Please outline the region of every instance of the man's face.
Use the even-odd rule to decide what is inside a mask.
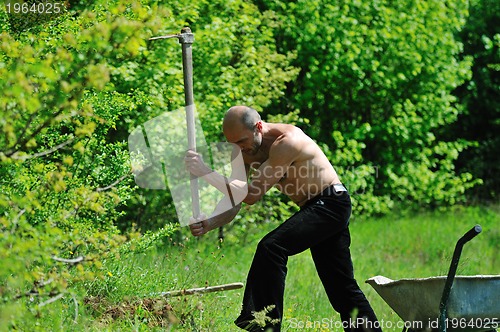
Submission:
[[[225,135],[228,142],[238,145],[244,154],[251,155],[255,155],[259,150],[262,143],[262,135],[259,129],[261,127],[256,124],[252,130],[243,125],[237,125],[239,126],[234,126],[224,131],[224,135]]]

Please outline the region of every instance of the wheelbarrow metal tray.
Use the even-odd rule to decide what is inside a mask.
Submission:
[[[448,331],[485,331],[492,330],[492,322],[498,323],[500,319],[500,275],[477,275],[473,276],[455,276],[447,308],[448,326]],[[390,307],[406,322],[422,322],[423,330],[429,329],[430,324],[437,322],[439,315],[439,305],[447,276],[441,276],[425,278],[392,280],[382,276],[376,276],[365,281],[371,285]]]

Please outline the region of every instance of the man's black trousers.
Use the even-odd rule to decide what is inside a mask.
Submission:
[[[283,315],[283,301],[288,257],[310,249],[316,268],[333,308],[340,314],[345,331],[381,331],[376,317],[369,303],[354,278],[353,267],[349,248],[351,240],[348,227],[351,210],[351,202],[349,194],[345,191],[336,192],[332,185],[323,191],[323,193],[307,202],[298,212],[262,239],[258,245],[247,279],[241,314],[235,322],[236,325],[249,331],[280,331]],[[362,321],[368,324],[358,324]],[[265,322],[265,327],[259,324]],[[261,314],[254,315],[257,311]],[[255,320],[256,316],[261,318]],[[262,319],[265,313],[266,318]]]

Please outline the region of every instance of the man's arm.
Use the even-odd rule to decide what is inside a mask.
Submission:
[[[244,164],[240,149],[234,148],[231,158],[231,176],[227,178],[212,170],[203,162],[200,155],[192,151],[187,152],[185,161],[187,167],[191,173],[201,177],[224,194],[223,198],[217,205],[210,217],[200,216],[196,222],[190,224],[191,233],[195,236],[200,236],[212,230],[223,226],[231,222],[240,210],[242,201],[246,195],[247,189],[248,166]]]
[[[301,149],[301,142],[297,141],[297,139],[289,134],[284,134],[276,139],[276,140],[271,147],[268,158],[255,172],[252,177],[251,181],[248,185],[248,192],[243,202],[251,205],[260,200],[268,190],[276,184],[287,172],[291,164],[295,161],[299,154]]]
[[[202,215],[198,220],[199,221],[189,225],[191,232],[194,236],[200,236],[212,230],[223,226],[231,222],[241,209],[241,203],[234,206],[232,206],[231,202],[228,202],[229,198],[225,196],[218,204],[211,216],[205,219]]]
[[[203,161],[201,155],[193,151],[187,151],[185,159],[186,166],[193,175],[203,178],[207,182],[216,188],[226,196],[230,196],[235,205],[241,203],[247,194],[248,188],[247,180],[249,167],[245,165],[240,151],[235,149],[233,152],[231,160],[231,169],[232,169],[230,177],[226,177],[209,168]]]

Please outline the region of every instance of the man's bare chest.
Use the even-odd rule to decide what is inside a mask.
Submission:
[[[269,156],[267,153],[261,152],[260,151],[255,155],[250,155],[252,156],[247,155],[243,155],[245,164],[249,165],[250,167],[254,169],[258,169],[264,162],[268,160]]]

